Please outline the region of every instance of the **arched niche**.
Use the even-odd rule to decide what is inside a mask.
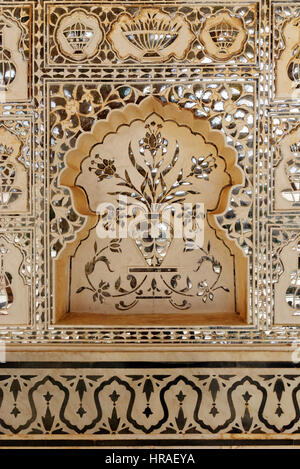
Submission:
[[[243,184],[243,175],[236,163],[237,158],[235,150],[227,145],[222,132],[212,130],[206,118],[196,118],[192,112],[180,109],[176,104],[165,104],[153,97],[148,97],[139,105],[129,104],[121,111],[112,111],[106,121],[97,122],[92,131],[79,137],[76,148],[66,155],[66,167],[60,176],[60,185],[70,188],[75,209],[87,218],[85,224],[73,242],[66,245],[54,265],[55,321],[67,324],[116,324],[123,325],[146,324],[237,324],[245,321],[247,315],[248,261],[242,251],[218,224],[216,216],[226,210],[231,187]],[[166,203],[170,207],[190,204],[191,209],[201,202],[204,208],[203,217],[193,218],[193,226],[198,235],[202,228],[203,241],[199,235],[196,243],[191,243],[189,234],[175,238],[173,227],[176,212],[170,219],[168,236],[163,237],[160,230],[157,238],[140,234],[138,239],[117,236],[112,238],[99,238],[99,223],[106,227],[116,222],[104,212],[97,215],[98,204],[106,203],[115,207],[119,194],[127,198],[128,205],[136,208],[127,220],[132,222],[139,213],[153,213],[153,205]],[[117,210],[117,228],[126,220]],[[166,228],[160,217],[162,231]]]

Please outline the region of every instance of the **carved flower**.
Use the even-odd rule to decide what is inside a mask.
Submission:
[[[107,291],[109,287],[109,283],[102,280],[101,280],[98,286],[97,292],[94,294],[93,299],[95,301],[98,299],[103,304],[105,297],[109,297],[111,296],[109,292]]]
[[[191,168],[192,174],[194,174],[197,178],[206,180],[207,181],[209,180],[209,176],[213,169],[216,168],[216,158],[211,155],[210,155],[206,157],[202,156],[198,157],[199,158],[195,157],[192,158],[192,162],[193,164]]]
[[[65,110],[67,114],[68,117],[67,118],[71,117],[73,115],[78,114],[79,110],[79,106],[80,106],[79,102],[74,99],[71,99],[67,101],[65,105]]]
[[[114,164],[114,160],[113,159],[107,160],[109,159],[103,159],[98,155],[97,154],[95,158],[99,160],[101,162],[93,161],[91,163],[96,166],[93,166],[89,167],[89,171],[94,171],[98,179],[99,182],[105,179],[112,177],[116,172],[116,168]]]
[[[236,102],[229,100],[227,100],[224,104],[224,110],[226,114],[233,114],[238,110],[238,106]]]
[[[219,222],[223,229],[226,229],[231,238],[235,238],[241,246],[247,247],[247,249],[252,248],[252,231],[250,222],[252,206],[252,193],[250,189],[238,187],[231,192],[230,206],[229,206],[224,216],[219,217]]]
[[[205,303],[208,299],[212,302],[214,298],[214,294],[210,287],[208,285],[207,281],[205,280],[199,283],[198,284],[198,291],[197,296],[199,296],[201,297],[203,302]]]
[[[168,144],[168,141],[162,137],[160,130],[163,126],[161,124],[157,124],[154,122],[150,122],[152,123],[146,125],[146,129],[148,129],[144,138],[140,140],[139,145],[140,143],[140,152],[143,154],[145,150],[149,150],[154,157],[160,148],[165,154],[166,148]]]

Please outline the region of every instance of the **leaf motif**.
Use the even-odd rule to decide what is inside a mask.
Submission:
[[[140,197],[139,195],[131,192],[108,192],[109,195],[122,195],[130,197],[139,199]]]
[[[105,263],[107,267],[110,272],[113,272],[113,270],[111,270],[110,266],[110,262],[107,258],[106,256],[101,256],[95,260],[97,261],[95,262],[103,262]]]
[[[126,180],[130,185],[131,183],[131,181],[127,170],[125,168],[125,176]]]
[[[117,186],[121,186],[126,187],[131,189],[131,185],[127,184],[129,183],[124,182],[121,182],[116,184]]]
[[[160,180],[164,195],[167,191],[167,186],[161,173],[160,178]]]
[[[132,150],[131,143],[129,143],[128,150],[128,155],[131,162],[134,167],[136,167],[136,163],[134,155]]]
[[[105,291],[102,291],[102,295],[105,297],[110,297],[111,296],[109,292]]]
[[[192,190],[188,190],[187,189],[186,194],[191,194],[196,195],[200,193],[197,191]]]
[[[146,176],[141,185],[140,190],[144,195],[144,193],[145,189],[147,185],[148,180],[148,176]]]
[[[118,418],[117,413],[116,407],[113,407],[112,415],[108,420],[110,427],[113,432],[116,432],[119,426],[120,420],[122,419]]]
[[[174,275],[171,280],[171,282],[170,282],[172,287],[175,289],[177,286],[177,280],[180,279],[180,275]]]
[[[86,287],[81,287],[77,289],[76,293],[80,293],[84,290],[85,290]]]
[[[170,164],[162,171],[162,175],[164,176],[170,172],[171,170],[175,165],[178,159],[179,155],[179,146],[177,140],[176,143],[176,147],[172,160],[171,164]]]
[[[150,178],[148,178],[147,181],[148,181],[148,185],[150,189],[152,195],[154,198],[154,190],[152,182]]]
[[[172,168],[172,166],[170,163],[162,172],[162,173],[165,177],[166,173],[167,175],[168,173]]]
[[[139,165],[136,161],[132,150],[131,143],[129,143],[128,150],[128,154],[130,161],[134,168],[136,168],[139,173],[140,174],[144,177],[146,176],[147,172],[144,168]],[[130,179],[129,180],[130,182]]]
[[[129,275],[128,278],[129,281],[130,279],[130,285],[133,290],[137,285],[137,281],[136,278],[132,275]]]
[[[147,173],[145,169],[141,166],[138,164],[136,164],[136,168],[139,173],[144,177],[145,177]]]
[[[182,407],[180,407],[178,414],[177,418],[176,416],[175,419],[176,423],[179,430],[183,430],[184,427],[186,423],[187,419],[186,417],[185,419],[184,413]]]
[[[97,243],[95,240],[94,247],[94,251],[96,255],[97,252]]]
[[[111,247],[115,249],[119,248],[120,246],[121,245],[117,242],[112,242],[110,243],[110,247]]]
[[[98,293],[96,292],[93,296],[93,301],[95,302],[98,298]]]
[[[121,283],[121,277],[119,276],[115,283],[115,289],[118,290],[119,290]]]
[[[177,181],[180,182],[182,180],[183,176],[183,169],[181,169],[177,177]]]
[[[152,203],[152,200],[150,196],[146,193],[145,192],[144,196],[146,200],[149,205],[150,207]],[[144,201],[140,199],[143,203]]]
[[[164,195],[165,195],[167,191],[167,187],[162,174],[160,174],[159,179],[160,185],[161,183],[162,192],[159,196],[157,200],[158,203],[162,200]]]
[[[94,270],[95,266],[94,262],[88,262],[85,266],[85,273],[88,275],[92,274]]]

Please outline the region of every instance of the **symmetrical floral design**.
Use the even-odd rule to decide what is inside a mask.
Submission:
[[[182,288],[180,285],[181,276],[177,274],[172,277],[169,283],[161,275],[159,281],[154,277],[144,275],[142,279],[138,280],[135,275],[130,275],[126,278],[129,282],[130,288],[124,288],[120,275],[113,285],[102,279],[95,284],[95,280],[91,280],[91,276],[94,272],[97,263],[103,262],[108,270],[112,272],[108,257],[102,254],[106,250],[122,253],[121,244],[121,239],[112,239],[109,244],[98,251],[98,246],[96,242],[94,246],[95,256],[85,264],[85,275],[88,285],[79,287],[76,292],[78,294],[86,290],[90,291],[94,302],[99,301],[102,305],[108,297],[116,298],[125,297],[136,293],[136,297],[134,301],[126,305],[123,301],[115,304],[116,309],[121,310],[131,309],[138,304],[138,300],[147,292],[151,292],[153,299],[160,298],[161,292],[168,296],[173,307],[180,309],[189,309],[190,305],[186,299],[182,304],[176,304],[172,298],[172,293],[185,297],[199,296],[204,304],[207,300],[214,301],[215,292],[220,289],[225,292],[229,292],[228,288],[224,286],[218,285],[222,272],[222,266],[210,252],[210,243],[208,243],[207,249],[199,248],[203,255],[199,260],[196,267],[195,272],[198,272],[201,266],[206,262],[211,263],[215,276],[214,280],[210,282],[205,279],[198,282],[196,291],[189,277],[186,277],[186,285]],[[194,245],[192,249],[196,249]],[[151,287],[147,288],[148,284]]]
[[[146,8],[140,10],[138,14],[134,17],[127,14],[121,15],[113,25],[108,37],[117,53],[122,58],[133,57],[134,59],[146,62],[164,61],[172,57],[179,59],[184,58],[189,47],[194,38],[189,25],[182,16],[178,14],[172,17],[160,10],[155,8]]]
[[[145,130],[145,137],[139,141],[140,151],[140,156],[135,156],[132,149],[132,142],[129,143],[128,152],[128,158],[132,166],[143,179],[139,186],[131,179],[127,170],[125,170],[124,177],[120,175],[115,166],[115,159],[110,159],[102,157],[97,153],[94,158],[100,161],[95,167],[95,160],[91,161],[92,166],[89,166],[89,171],[93,171],[99,182],[112,177],[117,179],[120,189],[116,192],[107,193],[114,196],[124,195],[130,199],[129,204],[135,206],[138,201],[138,209],[144,211],[145,215],[149,217],[149,222],[153,215],[153,210],[158,207],[157,215],[165,203],[169,207],[176,203],[183,203],[188,194],[198,194],[192,187],[192,177],[198,174],[192,166],[190,173],[184,175],[182,168],[175,176],[175,180],[171,181],[168,186],[165,182],[166,177],[178,164],[180,150],[177,142],[171,163],[163,168],[163,156],[168,145],[168,140],[161,135],[162,124],[157,125],[154,121],[147,124]],[[172,240],[172,227],[171,229],[171,238],[159,239],[149,239],[149,234],[145,235],[146,247],[141,239],[137,239],[137,244],[143,254],[149,265],[160,265],[164,258]],[[145,164],[141,165],[138,160],[142,157]],[[149,152],[152,158],[147,161],[147,152]],[[163,220],[159,219],[159,225],[165,224]]]
[[[103,38],[102,28],[100,26],[98,18],[92,14],[88,14],[85,10],[79,9],[75,9],[69,16],[68,14],[61,16],[55,31],[55,39],[62,54],[77,62],[86,60],[91,58],[98,52],[98,48]]]
[[[200,34],[200,38],[208,54],[217,60],[229,60],[234,56],[240,54],[244,47],[247,39],[247,32],[245,29],[242,19],[236,16],[232,16],[228,10],[221,10],[206,19]]]
[[[81,138],[82,146],[69,152],[66,158],[67,166],[61,177],[61,183],[72,190],[77,205],[76,197],[83,193],[86,200],[79,203],[86,206],[85,213],[90,212],[93,225],[98,217],[98,226],[87,235],[82,231],[80,236],[85,239],[73,258],[72,267],[76,272],[74,284],[70,273],[70,305],[78,311],[88,302],[90,311],[98,313],[98,309],[90,301],[87,290],[91,291],[95,301],[100,295],[101,303],[108,297],[108,310],[129,309],[142,300],[147,307],[153,308],[153,299],[167,300],[174,308],[195,310],[200,302],[204,305],[206,296],[198,295],[197,284],[205,280],[214,292],[211,302],[216,303],[212,306],[218,311],[221,296],[225,293],[226,312],[233,312],[236,288],[230,247],[226,248],[226,235],[216,234],[210,225],[208,209],[218,213],[220,204],[226,207],[228,189],[223,199],[222,190],[242,182],[241,172],[235,165],[236,154],[225,146],[219,133],[209,133],[208,121],[204,120],[198,123],[189,111],[181,112],[176,119],[176,108],[172,105],[164,106],[153,97],[148,97],[141,106],[130,105],[127,109],[131,119],[126,125],[121,125],[127,114],[118,112],[112,113],[105,126],[95,125],[92,140],[88,134]],[[99,261],[105,261],[101,252],[95,254],[94,259],[86,264],[85,276],[90,286],[82,284],[81,275],[82,264],[77,259],[88,256],[96,236],[107,237],[107,229],[125,221],[124,215],[131,224],[125,234],[113,233],[124,240],[130,262],[116,266],[117,256],[109,255],[107,279],[103,277],[103,270],[94,268]],[[207,216],[203,214],[203,226],[201,230],[195,206],[200,201],[207,202],[206,210]],[[194,235],[191,224],[197,232],[204,231],[208,242],[206,251],[200,244],[199,238],[195,244],[192,239]],[[179,237],[175,222],[184,226],[184,235]],[[82,151],[84,139],[97,142]],[[128,302],[121,304],[113,299],[128,295]],[[190,203],[191,214],[189,227],[186,211],[186,203]],[[197,275],[202,264],[206,264],[206,274]],[[226,264],[226,282],[220,277],[224,274],[221,264]],[[120,272],[120,278],[110,274],[117,268]],[[190,276],[185,259],[189,259],[189,264],[193,270]],[[78,160],[76,171],[72,170],[74,157]],[[179,261],[174,258],[174,248],[181,257]],[[105,250],[109,247],[102,241],[100,250]],[[125,203],[127,215],[120,212]],[[142,257],[137,255],[134,243],[138,248]],[[75,292],[82,294],[77,301]],[[124,287],[124,283],[129,281],[131,286]],[[168,254],[173,251],[173,261]],[[104,280],[106,293],[102,292]],[[184,124],[177,122],[182,117]],[[136,119],[135,115],[144,117]],[[211,270],[207,264],[211,262]]]
[[[145,154],[145,150],[149,150],[154,159],[158,150],[162,150],[162,155],[166,153],[168,144],[168,141],[162,137],[161,132],[162,125],[155,122],[152,122],[145,125],[147,130],[144,138],[142,138],[139,142],[140,149],[140,153],[144,155]]]

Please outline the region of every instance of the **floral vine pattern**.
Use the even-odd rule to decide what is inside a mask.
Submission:
[[[138,304],[139,296],[141,299],[146,292],[152,294],[153,299],[162,292],[170,299],[170,303],[174,308],[184,310],[189,309],[191,305],[186,298],[180,304],[176,303],[172,297],[173,293],[185,297],[199,296],[204,304],[208,300],[212,302],[216,291],[220,289],[226,292],[230,291],[227,287],[218,284],[222,273],[222,267],[220,263],[210,252],[210,241],[207,245],[207,249],[197,246],[202,254],[198,261],[197,266],[194,272],[198,272],[204,262],[209,262],[216,277],[214,281],[210,282],[205,278],[197,283],[196,289],[188,275],[185,279],[186,285],[182,287],[181,282],[182,276],[178,274],[172,276],[168,283],[161,274],[159,279],[162,286],[160,289],[157,279],[153,277],[149,279],[149,275],[145,275],[140,281],[133,275],[128,275],[127,278],[130,288],[125,288],[122,284],[121,276],[119,276],[113,285],[103,279],[99,280],[98,275],[93,281],[90,276],[94,273],[97,263],[104,263],[108,271],[112,272],[109,259],[103,252],[108,251],[122,253],[121,243],[122,239],[112,239],[109,244],[99,249],[96,241],[94,245],[94,256],[85,265],[85,277],[87,281],[87,285],[79,287],[75,293],[78,294],[86,290],[90,291],[94,302],[99,301],[102,305],[108,297],[118,298],[136,294],[136,298],[131,303],[127,304],[122,300],[114,305],[117,310],[127,310],[132,308]],[[190,243],[193,247],[187,247],[186,252],[190,249],[195,249],[194,244]],[[142,289],[144,283],[146,288]],[[150,284],[149,288],[146,287]]]
[[[152,161],[148,161],[145,157],[142,167],[138,161],[133,152],[131,143],[129,144],[128,151],[129,160],[134,169],[143,177],[142,182],[139,187],[132,181],[126,168],[123,177],[117,171],[114,159],[108,159],[96,154],[95,159],[91,161],[92,166],[89,167],[89,171],[93,172],[97,177],[98,182],[111,178],[117,178],[120,190],[116,192],[108,192],[109,195],[115,196],[122,195],[128,197],[131,201],[130,205],[134,205],[135,200],[140,203],[139,208],[142,208],[147,215],[151,217],[154,207],[160,207],[164,204],[168,204],[169,207],[176,203],[183,203],[188,193],[194,195],[200,193],[190,188],[192,185],[191,179],[194,177],[201,179],[209,180],[209,175],[213,168],[216,168],[215,158],[211,155],[205,157],[201,156],[197,158],[193,157],[191,169],[189,173],[184,175],[182,167],[178,172],[177,178],[167,186],[165,179],[169,172],[175,168],[178,164],[179,154],[180,149],[177,141],[172,161],[163,169],[161,169],[164,160],[163,156],[168,145],[167,139],[163,138],[160,133],[161,125],[156,125],[154,121],[146,125],[146,133],[145,138],[140,140],[140,156],[144,156],[147,149],[152,156]],[[149,265],[160,265],[170,244],[166,238],[165,250],[161,244],[161,238],[159,238],[158,246],[155,238],[151,238],[145,251],[140,242],[138,245],[144,254],[150,251],[150,255],[145,256]]]
[[[51,214],[51,243],[54,257],[60,252],[64,243],[72,241],[76,233],[84,223],[84,217],[80,216],[73,210],[68,189],[59,186],[58,181],[59,173],[65,165],[64,160],[65,153],[74,146],[77,139],[82,132],[90,130],[94,122],[107,116],[111,109],[121,108],[125,105],[143,98],[143,92],[147,96],[151,90],[146,91],[143,86],[128,86],[120,85],[116,87],[101,85],[98,90],[93,85],[83,84],[66,84],[62,85],[51,85],[51,93],[53,105],[51,116],[51,134],[52,140],[50,154],[50,174],[52,207]],[[232,192],[232,200],[234,207],[230,204],[227,212],[218,218],[220,223],[241,246],[247,254],[252,252],[252,231],[249,225],[249,215],[252,209],[253,164],[251,153],[247,150],[247,146],[251,139],[253,126],[250,117],[253,112],[253,95],[247,93],[241,84],[217,84],[208,86],[195,84],[191,86],[177,85],[166,87],[161,98],[176,103],[185,108],[194,110],[196,115],[209,118],[212,128],[221,129],[228,135],[228,139],[242,149],[239,153],[239,165],[243,168],[245,176],[245,187],[234,188]],[[252,85],[248,84],[247,89],[249,93],[254,92]],[[223,106],[224,111],[217,110]]]
[[[94,250],[95,254],[93,258],[85,264],[85,276],[89,286],[83,286],[78,289],[76,293],[80,293],[85,290],[88,290],[92,292],[94,302],[99,301],[103,305],[105,298],[112,297],[117,298],[129,295],[136,292],[143,284],[146,279],[146,275],[140,284],[138,284],[136,277],[132,275],[128,275],[127,279],[129,280],[130,286],[130,290],[126,290],[121,284],[121,277],[118,277],[114,285],[115,290],[119,292],[116,294],[109,293],[110,284],[102,279],[101,279],[96,287],[90,279],[91,274],[94,272],[96,264],[100,262],[104,263],[109,271],[112,272],[109,259],[102,253],[108,249],[112,252],[123,252],[120,246],[121,240],[119,239],[112,239],[109,244],[99,250],[96,242],[95,241]],[[115,304],[117,309],[129,309],[137,304],[136,300],[131,304],[126,306],[122,300],[119,304]]]
[[[53,235],[51,243],[54,257],[59,253],[66,242],[71,241],[84,222],[84,217],[76,213],[72,207],[68,189],[60,187],[57,183],[59,174],[64,166],[64,153],[74,146],[80,133],[90,130],[94,122],[107,116],[111,109],[121,108],[128,103],[143,99],[144,86],[127,86],[121,85],[114,87],[103,85],[98,88],[88,84],[51,85],[53,108],[51,133],[54,145],[50,152],[51,161],[55,157],[50,174],[53,204],[52,221]],[[219,224],[238,242],[249,256],[252,252],[252,228],[249,222],[249,214],[252,209],[252,192],[253,176],[250,169],[253,163],[247,143],[252,133],[252,124],[245,130],[245,123],[253,112],[252,96],[248,95],[241,84],[218,84],[210,86],[194,84],[191,88],[177,85],[166,87],[161,97],[188,109],[194,108],[195,115],[208,117],[213,129],[221,129],[227,134],[230,141],[234,140],[244,151],[239,152],[239,165],[244,169],[245,179],[244,187],[238,186],[233,189],[227,212],[218,218]],[[153,198],[154,186],[151,193],[151,170],[160,170],[154,166],[164,155],[168,148],[168,143],[162,134],[162,130],[151,122],[145,130],[145,135],[138,143],[140,156],[132,155],[132,149],[128,148],[128,153],[132,166],[140,158],[139,168],[147,151],[152,157],[151,165],[141,169],[144,180],[142,190],[146,193],[149,203]],[[90,169],[95,175],[99,184],[107,178],[117,178],[129,195],[136,194],[135,200],[144,199],[140,189],[132,186],[125,174],[119,174],[114,158],[102,155],[94,156]],[[215,166],[214,157],[204,158],[200,155],[195,155],[191,161],[190,174],[182,175],[178,172],[179,181],[174,181],[177,185],[181,178],[196,178],[207,182]],[[183,303],[174,302],[174,307],[181,309],[189,308],[189,301]],[[163,198],[165,191],[160,181],[160,190],[156,192]],[[204,284],[199,287],[200,292],[211,287]],[[209,295],[204,292],[202,298],[209,302]],[[223,111],[217,109],[222,101]],[[69,207],[67,212],[63,208],[64,204]],[[154,92],[148,89],[146,94]],[[110,294],[117,294],[109,289]],[[60,159],[59,172],[57,164]],[[179,290],[185,287],[181,284]],[[124,304],[125,309],[130,305]],[[249,83],[247,89],[250,94]],[[63,151],[59,148],[63,144]],[[206,280],[202,278],[199,283]],[[146,198],[142,202],[147,203]]]

